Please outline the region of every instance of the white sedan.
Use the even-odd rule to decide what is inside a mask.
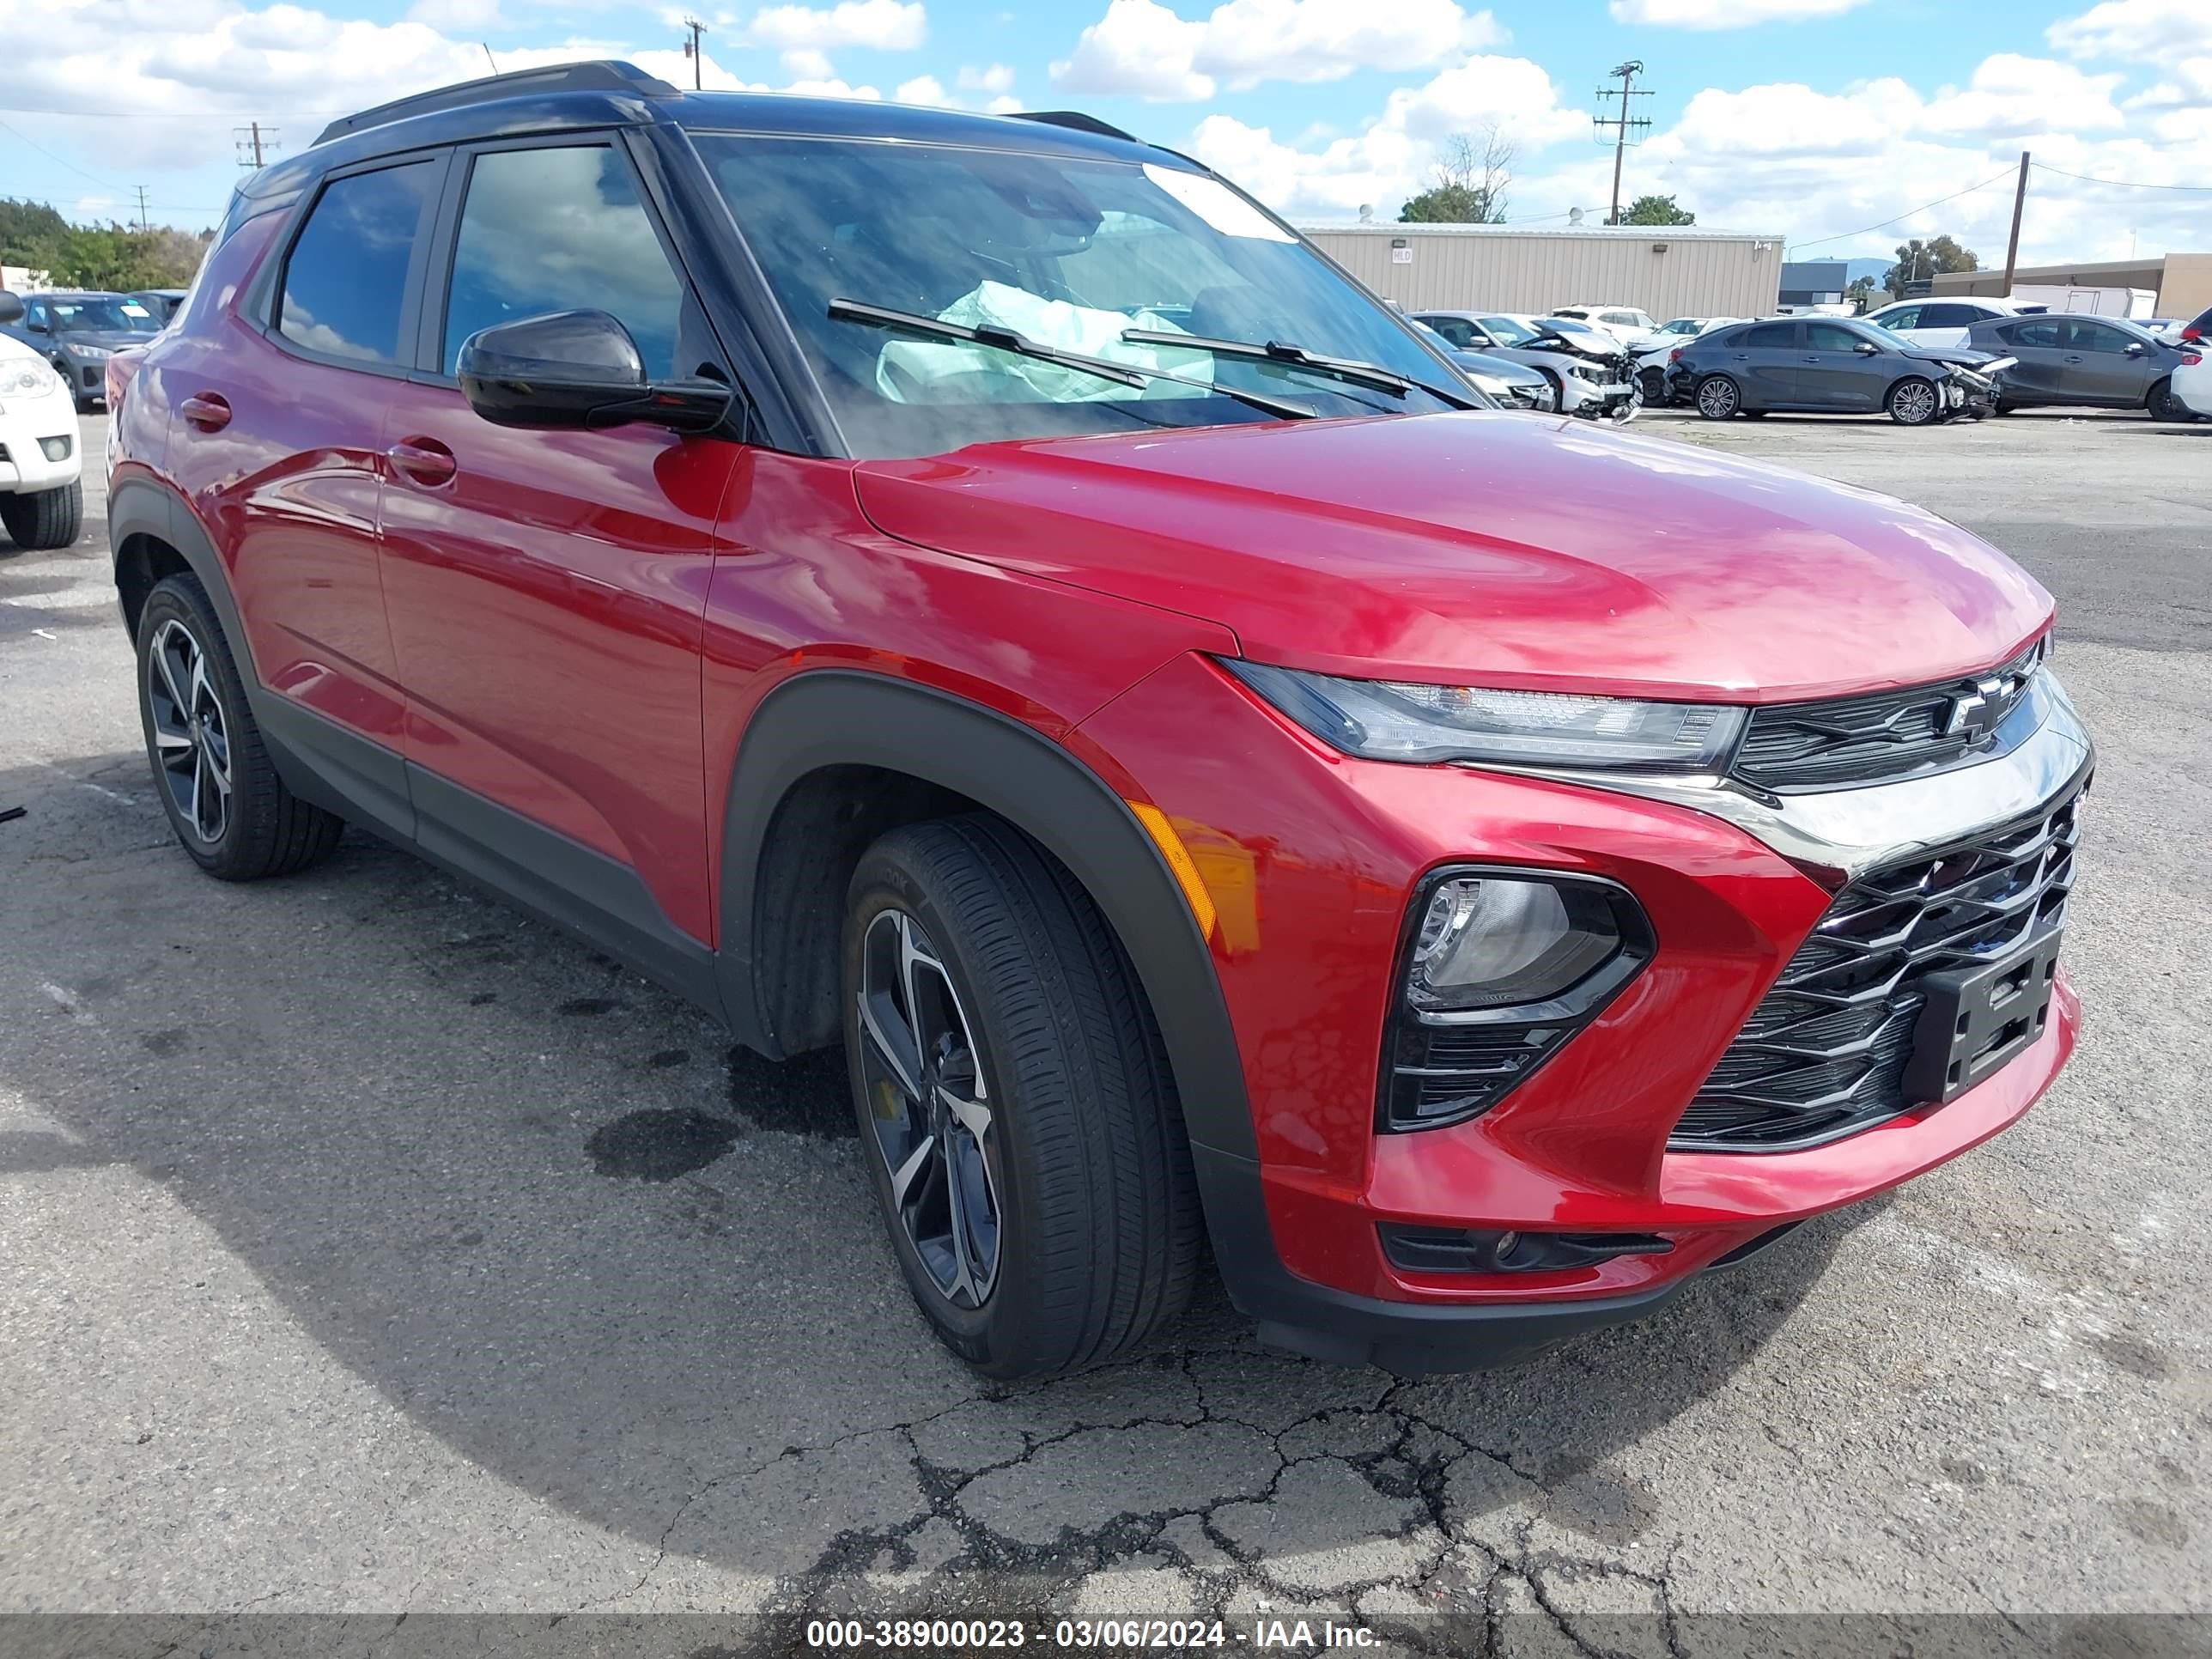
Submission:
[[[2212,359],[2201,350],[2184,346],[2185,358],[2171,374],[2170,387],[2172,397],[2200,418],[2212,417]]]
[[[66,384],[34,349],[9,337],[0,335],[0,526],[19,548],[52,549],[72,545],[82,526],[81,457],[76,407]],[[0,320],[7,320],[4,307],[15,301],[13,295],[0,295]]]

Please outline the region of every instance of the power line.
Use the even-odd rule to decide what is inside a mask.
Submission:
[[[1937,200],[1907,210],[1890,219],[1857,229],[1790,246],[1787,252],[1793,254],[1804,249],[1888,228],[1906,219],[1986,188],[1992,185],[2014,176],[2014,168],[2008,166],[2005,170],[1980,183]]]
[[[2197,192],[2212,191],[2212,185],[2196,185],[2159,184],[2106,179],[2073,173],[2043,163],[2030,164],[2038,170],[2078,180],[2105,185],[2127,188]]]
[[[60,118],[76,118],[161,119],[202,118],[229,119],[242,112],[252,116],[252,111],[218,110],[143,110],[26,107],[0,106],[0,113]],[[360,112],[356,110],[332,109],[288,109],[283,112],[305,116],[321,115],[333,117]]]
[[[0,128],[12,134],[28,147],[61,167],[106,189],[122,193],[125,187],[91,173],[39,145],[5,121],[0,121]]]

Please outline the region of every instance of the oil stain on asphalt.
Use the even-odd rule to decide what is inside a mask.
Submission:
[[[726,1153],[743,1132],[742,1125],[690,1109],[655,1109],[631,1112],[602,1127],[587,1139],[586,1150],[599,1174],[612,1177],[663,1182],[707,1167]]]

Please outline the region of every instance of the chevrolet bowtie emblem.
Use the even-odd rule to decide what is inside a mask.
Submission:
[[[2010,708],[2018,684],[2011,677],[1998,677],[1972,681],[1967,692],[1952,702],[1945,728],[1946,735],[1966,737],[1970,744],[1978,744],[1986,738]]]

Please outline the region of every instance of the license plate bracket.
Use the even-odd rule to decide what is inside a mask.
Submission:
[[[2047,1025],[2063,929],[2051,927],[1998,961],[1978,968],[1928,975],[1922,982],[1925,1000],[1917,1018],[1903,1080],[1905,1098],[1919,1103],[1945,1103],[1978,1084],[2037,1040]]]

